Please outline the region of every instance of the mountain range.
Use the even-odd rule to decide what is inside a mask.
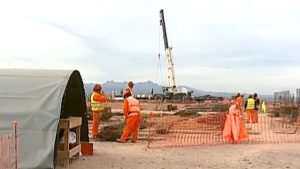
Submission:
[[[151,81],[146,81],[144,82],[136,82],[134,85],[134,93],[137,94],[150,94],[153,89],[153,93],[162,93],[162,86]],[[101,84],[103,91],[106,95],[111,96],[113,91],[120,94],[121,91],[126,87],[127,83],[128,82],[116,82],[112,80]],[[217,92],[205,91],[189,87],[190,86],[177,86],[179,87],[183,87],[187,89],[189,91],[193,91],[193,96],[201,96],[205,95],[218,96],[229,98],[232,96],[236,94],[237,93],[223,92]],[[94,85],[94,83],[84,83],[85,92],[88,94],[91,93]],[[260,95],[260,98],[269,100],[273,98],[273,96],[269,95]],[[243,94],[246,96],[249,94]]]

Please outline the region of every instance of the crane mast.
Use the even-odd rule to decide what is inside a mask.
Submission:
[[[169,47],[167,35],[166,28],[166,26],[164,18],[164,14],[163,10],[160,10],[160,24],[162,27],[164,43],[166,59],[168,72],[168,83],[167,92],[171,94],[175,94],[174,93],[176,89],[175,78],[174,67],[172,51],[171,52],[172,48],[170,47]]]

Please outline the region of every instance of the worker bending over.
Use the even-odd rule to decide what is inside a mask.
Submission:
[[[223,131],[223,137],[225,141],[229,141],[236,144],[237,143],[242,140],[246,140],[248,139],[248,135],[246,130],[244,127],[241,119],[239,103],[237,102],[236,102],[229,108],[229,113],[226,115],[226,119]]]
[[[243,97],[240,93],[237,93],[236,97],[235,95],[235,103],[237,107],[240,111],[241,114],[242,110],[242,101]]]
[[[103,104],[107,101],[107,97],[102,93],[102,88],[100,84],[95,84],[93,90],[93,92],[91,96],[91,101],[92,119],[92,140],[95,141],[97,136],[99,133],[99,128],[101,116],[104,110],[105,106],[105,104]]]
[[[117,142],[124,143],[126,142],[129,134],[132,129],[132,143],[136,143],[137,138],[138,134],[138,130],[141,117],[140,104],[138,100],[133,97],[131,92],[129,91],[127,91],[124,95],[123,110],[125,118],[125,125],[123,129],[123,132],[120,139],[117,139]]]

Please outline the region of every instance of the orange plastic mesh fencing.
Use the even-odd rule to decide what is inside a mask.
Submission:
[[[148,116],[148,122],[147,126],[148,134],[148,140],[147,147],[149,148],[164,147],[190,146],[203,145],[208,145],[227,144],[232,142],[223,138],[223,131],[226,118],[226,112],[221,113],[219,112],[212,112],[208,113],[204,113],[187,117],[174,116],[174,115],[158,117],[151,113]],[[248,134],[248,139],[237,142],[245,144],[260,143],[291,143],[300,142],[300,132],[298,129],[300,123],[298,116],[288,115],[275,116],[272,114],[258,114],[258,123],[245,123],[246,119],[245,114],[241,119],[244,127]]]
[[[16,168],[17,163],[16,156],[17,151],[15,151],[14,145],[15,147],[15,142],[14,135],[0,135],[0,169],[12,169]]]
[[[18,167],[18,154],[17,135],[16,131],[17,123],[15,122],[13,122],[14,132],[14,134],[0,134],[0,169],[17,169]]]

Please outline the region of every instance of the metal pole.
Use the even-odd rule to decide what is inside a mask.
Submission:
[[[11,156],[10,152],[11,154],[10,150],[11,152],[10,147],[10,136],[8,133],[6,141],[7,143],[7,156],[8,164],[8,168],[11,169],[11,159],[10,154]]]
[[[150,148],[151,134],[151,127],[152,117],[152,113],[151,111],[148,115],[148,136],[147,140],[148,140],[147,144],[147,148],[151,149]]]
[[[17,153],[18,155],[17,146],[17,121],[13,121],[14,133],[14,149],[15,153],[14,151],[15,159],[15,169],[18,169],[18,165],[16,164],[18,164],[18,160],[17,160],[18,158]]]
[[[1,164],[1,169],[4,169],[4,161],[3,157],[4,159],[3,150],[3,140],[1,134],[0,136],[0,144],[1,148],[0,146],[1,152],[1,158],[0,156],[1,162],[0,160]]]

